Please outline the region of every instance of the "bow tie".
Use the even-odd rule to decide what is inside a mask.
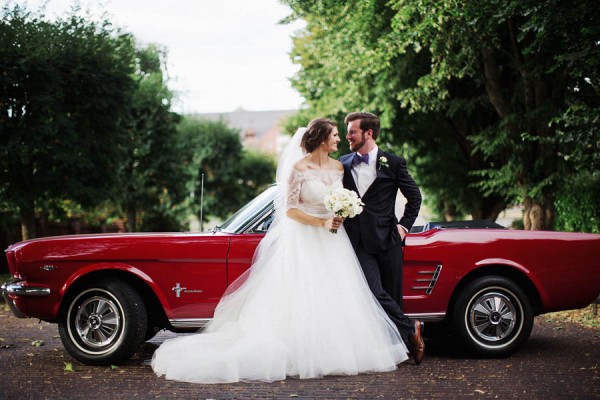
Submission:
[[[366,163],[368,166],[369,160],[369,154],[363,155],[358,154],[360,153],[355,153],[352,161],[352,165],[357,165],[361,163],[362,162]]]

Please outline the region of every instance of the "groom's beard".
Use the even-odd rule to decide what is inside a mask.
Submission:
[[[365,133],[363,132],[362,131],[361,141],[359,142],[349,142],[350,150],[354,152],[358,152],[366,143]]]

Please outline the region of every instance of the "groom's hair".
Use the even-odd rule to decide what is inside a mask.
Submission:
[[[378,116],[374,114],[367,112],[352,112],[346,116],[344,121],[346,125],[350,122],[356,120],[360,120],[359,128],[363,131],[371,129],[373,133],[372,135],[373,139],[377,139],[379,135],[380,131],[380,121]]]
[[[315,150],[320,144],[328,139],[333,129],[337,124],[331,120],[324,118],[318,118],[313,120],[308,124],[307,129],[302,138],[301,146],[309,153]]]

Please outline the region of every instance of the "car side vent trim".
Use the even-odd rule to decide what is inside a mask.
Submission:
[[[434,271],[429,270],[427,271],[418,271],[417,274],[422,276],[425,275],[431,276],[427,278],[418,278],[414,280],[417,285],[412,287],[413,290],[424,290],[427,295],[431,294],[434,288],[434,287],[438,280],[442,269],[442,264],[438,264]]]
[[[173,328],[202,328],[206,326],[213,318],[191,318],[189,319],[169,319],[169,322]]]

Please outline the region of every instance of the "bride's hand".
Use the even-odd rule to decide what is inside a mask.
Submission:
[[[335,230],[339,229],[339,228],[345,219],[345,218],[338,217],[334,217],[334,218],[327,219],[324,224],[324,227],[329,230],[329,229],[333,229]]]

